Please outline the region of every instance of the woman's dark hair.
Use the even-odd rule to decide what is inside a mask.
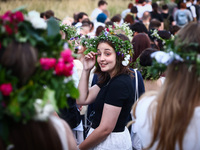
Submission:
[[[104,27],[102,26],[98,26],[100,27],[97,27],[95,35],[98,36],[101,34],[104,29]]]
[[[38,53],[36,49],[32,47],[29,43],[19,43],[15,41],[12,41],[5,50],[0,59],[0,62],[3,66],[12,71],[13,75],[17,76],[20,80],[20,84],[25,84],[35,70],[37,61],[38,61]]]
[[[48,20],[50,17],[54,17],[54,11],[52,10],[47,10],[45,13],[45,16]]]
[[[158,51],[157,49],[149,48],[146,49],[140,54],[139,59],[139,63],[142,69],[140,71],[142,75],[143,79],[148,80],[152,79],[151,78],[151,76],[147,77],[147,70],[142,67],[152,66],[150,65],[152,65],[152,61],[151,54],[154,52]]]
[[[169,31],[165,30],[160,30],[162,31],[158,31],[158,34],[161,38],[166,40],[171,38],[171,33]],[[164,47],[163,41],[159,39],[157,39],[159,49],[162,50],[163,50],[163,45]]]
[[[140,22],[137,22],[135,23],[131,25],[130,24],[130,28],[133,32],[142,33],[148,33],[148,31],[144,24]]]
[[[136,6],[133,6],[130,11],[132,13],[138,13],[138,11]]]
[[[28,123],[24,124],[20,123],[18,124],[14,124],[11,130],[10,131],[9,137],[10,141],[14,146],[13,150],[49,150],[47,149],[56,150],[61,150],[63,149],[62,146],[60,139],[57,132],[55,128],[50,120],[46,121],[29,121]],[[2,149],[5,150],[6,150],[6,146],[5,142],[3,145],[3,141],[0,140],[0,144],[2,143],[4,148]]]
[[[169,30],[171,34],[175,35],[181,28],[179,26],[175,25],[172,26],[171,25]]]
[[[133,37],[132,43],[134,52],[132,59],[133,64],[142,52],[144,49],[149,48],[150,48],[150,40],[148,36],[146,36],[148,35],[144,33],[140,33],[136,35]]]
[[[180,3],[180,8],[186,9],[187,8],[185,3],[181,2],[183,3]]]
[[[112,23],[113,22],[120,22],[121,20],[121,15],[119,14],[116,15],[111,18]]]
[[[112,25],[110,26],[114,25],[112,21],[107,21],[105,24],[106,27],[110,27],[108,26]]]
[[[124,23],[125,22],[131,25],[134,24],[134,19],[135,21],[134,16],[134,15],[130,13],[129,14],[128,13],[124,19]]]
[[[156,3],[152,3],[152,7],[153,11],[154,12],[158,13],[158,4]]]
[[[116,72],[114,76],[117,76],[121,74],[127,74],[132,75],[132,72],[128,67],[127,65],[126,67],[122,65],[122,62],[124,58],[125,57],[121,55],[117,55],[116,53],[116,67],[115,65]],[[97,64],[95,72],[96,73],[98,74],[98,83],[101,84],[105,83],[110,77],[108,73],[106,72],[102,72],[100,66]],[[114,36],[120,37],[118,38],[124,41],[126,41],[126,40],[130,42],[129,38],[123,34],[118,34]],[[114,44],[110,41],[102,40],[102,42],[101,40],[97,46],[102,43],[107,43],[109,45],[115,50],[115,45],[112,45]]]

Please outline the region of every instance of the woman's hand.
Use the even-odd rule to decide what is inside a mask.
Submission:
[[[83,63],[83,68],[85,71],[89,71],[94,67],[96,60],[96,55],[98,55],[94,52],[92,52],[88,53],[87,55],[85,55]]]

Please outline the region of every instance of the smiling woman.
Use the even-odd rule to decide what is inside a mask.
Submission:
[[[79,149],[83,150],[87,149],[91,149],[96,150],[100,148],[112,149],[119,150],[123,149],[128,150],[132,150],[131,140],[129,132],[127,128],[125,127],[130,113],[131,107],[134,101],[135,96],[133,91],[135,91],[132,82],[132,73],[129,69],[127,64],[123,65],[124,58],[128,60],[126,56],[131,54],[131,50],[127,48],[130,43],[129,38],[122,34],[112,35],[105,31],[105,39],[103,35],[96,38],[99,38],[97,45],[97,52],[91,51],[85,56],[82,75],[79,84],[80,96],[76,103],[83,105],[88,104],[94,102],[95,108],[95,114],[92,126],[85,141],[79,145]],[[87,88],[90,71],[94,66],[96,62],[96,56],[97,60],[96,72],[99,78],[99,82],[93,86],[89,89]],[[119,46],[116,46],[116,41],[118,41]],[[121,46],[125,43],[124,50]]]

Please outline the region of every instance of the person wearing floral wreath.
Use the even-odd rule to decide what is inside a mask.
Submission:
[[[95,103],[95,116],[90,130],[87,137],[78,147],[81,150],[85,150],[89,149],[98,150],[110,149],[121,150],[132,150],[131,143],[130,133],[126,127],[127,120],[130,113],[131,107],[134,101],[134,90],[132,82],[133,77],[132,72],[128,67],[129,61],[132,54],[132,46],[129,39],[125,35],[121,34],[116,34],[108,32],[106,29],[101,35],[95,38],[90,39],[84,42],[86,45],[88,54],[85,56],[83,64],[83,69],[81,77],[78,88],[80,93],[79,99],[77,99],[77,103],[81,105],[87,105],[93,102]],[[99,79],[97,84],[88,89],[88,83],[89,75],[91,70],[95,64],[97,60],[96,71],[95,71],[98,75]]]
[[[135,133],[135,137],[132,142],[135,149],[139,150],[143,149],[154,150],[200,150],[200,130],[199,126],[200,122],[200,26],[199,22],[191,22],[185,26],[179,31],[174,40],[166,40],[166,47],[165,51],[158,51],[151,54],[153,60],[151,68],[149,70],[153,75],[166,70],[166,78],[162,87],[158,93],[153,92],[145,93],[133,107],[133,115],[135,119],[133,126]]]
[[[25,9],[21,8],[22,9],[7,12],[0,16],[0,77],[0,150],[34,150],[38,149],[65,150],[77,150],[76,143],[71,130],[68,124],[64,120],[60,119],[56,113],[58,109],[67,106],[67,95],[74,98],[78,98],[78,91],[75,87],[73,81],[70,77],[72,75],[73,63],[73,58],[71,55],[71,50],[68,48],[63,49],[64,42],[62,41],[57,21],[53,19],[49,19],[48,23],[44,21],[36,11],[27,12]]]

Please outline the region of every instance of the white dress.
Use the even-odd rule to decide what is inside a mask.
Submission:
[[[93,148],[89,149],[92,150],[132,150],[131,143],[131,139],[130,134],[127,128],[125,126],[125,130],[122,132],[113,132],[109,135],[108,136],[105,140]],[[88,133],[88,136],[95,130],[92,128],[91,127]]]
[[[149,114],[148,109],[150,105],[153,102],[156,106],[156,104],[155,100],[156,96],[152,96],[150,97],[145,97],[140,100],[137,105],[136,110],[136,118],[135,122],[132,126],[133,130],[132,131],[132,135],[134,135],[134,139],[132,136],[132,143],[134,148],[138,150],[143,148],[148,147],[151,141],[152,134],[151,125],[150,127],[151,121],[150,123],[151,117],[149,120]],[[192,118],[186,131],[183,141],[183,150],[200,150],[200,107],[196,107]],[[157,148],[156,147],[158,143],[156,141],[154,145],[151,149],[153,150]],[[176,145],[176,150],[178,150],[180,149],[177,143]]]

